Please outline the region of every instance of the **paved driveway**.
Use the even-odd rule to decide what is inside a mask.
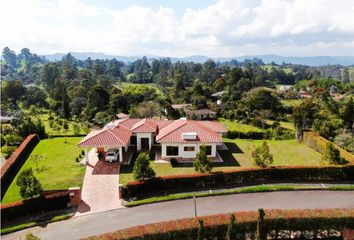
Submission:
[[[60,222],[52,223],[44,227],[36,227],[21,231],[11,234],[2,236],[3,239],[17,240],[28,232],[40,236],[42,240],[51,239],[62,240],[77,239],[134,226],[139,225],[194,216],[194,210],[193,199],[186,199],[167,202],[163,202],[154,204],[149,204],[131,208],[125,208],[84,216],[74,218]],[[287,209],[354,208],[354,191],[290,191],[286,192],[277,192],[255,193],[239,194],[199,198],[197,200],[197,206],[198,216],[232,212],[237,211],[256,210],[261,207],[265,209]]]
[[[119,170],[120,166],[118,162],[112,163],[108,163],[103,161],[99,161],[95,152],[95,149],[92,149],[89,153],[89,163],[86,167],[82,190],[82,203],[78,206],[78,211],[74,216],[79,216],[101,212],[119,208],[123,207],[119,198]]]

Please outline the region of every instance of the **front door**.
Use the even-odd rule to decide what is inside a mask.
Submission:
[[[149,138],[141,138],[141,149],[145,151],[148,150],[149,150]]]

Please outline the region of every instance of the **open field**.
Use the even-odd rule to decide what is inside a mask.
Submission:
[[[117,85],[118,88],[132,86],[142,86],[151,88],[155,89],[158,94],[162,94],[161,90],[158,84],[152,83],[147,83],[143,84],[135,83],[122,82],[121,84]]]
[[[282,166],[289,165],[287,166],[306,165],[320,165],[321,159],[321,155],[309,147],[302,143],[299,143],[295,140],[267,140],[271,152],[274,156],[274,161],[273,166]],[[224,140],[230,151],[221,151],[219,152],[225,162],[221,163],[214,163],[213,172],[220,171],[224,171],[242,168],[243,167],[253,167],[254,163],[251,154],[255,147],[262,144],[263,140],[253,140],[253,141],[241,139],[229,139],[225,138]],[[157,176],[178,175],[195,173],[192,163],[184,164],[180,164],[174,168],[168,163],[156,163],[150,160],[150,164],[155,171]],[[120,183],[124,184],[130,181],[134,181],[132,171],[134,166],[122,166],[120,173]]]
[[[235,121],[230,121],[232,120],[220,118],[218,121],[223,124],[224,124],[227,129],[227,130],[232,131],[248,132],[252,131],[259,132],[264,132],[264,130],[260,128],[250,125],[246,124],[242,124]]]
[[[295,122],[289,121],[290,122],[279,121],[281,127],[291,130],[295,130],[294,123]],[[275,121],[273,120],[266,120],[267,125],[268,124],[271,124]]]
[[[17,200],[21,200],[21,196],[19,194],[19,188],[16,184],[16,180],[21,170],[32,167],[35,175],[39,180],[44,190],[66,189],[70,187],[81,186],[82,184],[85,168],[75,161],[75,158],[79,155],[82,150],[75,145],[82,139],[78,137],[68,137],[66,143],[64,143],[64,137],[42,140],[35,148],[28,159],[19,172],[7,191],[3,200],[3,203],[12,202]],[[45,157],[37,164],[33,157],[35,155],[42,155]]]
[[[34,117],[32,117],[33,119],[38,118],[40,119],[45,127],[45,131],[47,135],[72,135],[70,136],[74,135],[73,122],[74,121],[67,121],[69,128],[65,133],[62,125],[59,131],[57,131],[50,127],[49,120],[48,121],[49,115],[48,113],[42,113],[40,114],[39,114]],[[80,134],[86,134],[81,127],[80,125]]]

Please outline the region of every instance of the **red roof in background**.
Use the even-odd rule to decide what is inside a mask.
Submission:
[[[120,119],[106,125],[103,129],[90,132],[87,136],[79,142],[78,146],[85,146],[89,147],[100,146],[127,146],[133,133],[140,133],[145,132],[157,134],[156,141],[160,143],[169,142],[203,142],[207,143],[216,142],[222,142],[222,138],[219,133],[227,132],[226,128],[221,123],[210,121],[198,121],[179,119],[181,120],[165,120],[143,119]],[[182,138],[182,134],[187,132],[194,132],[198,135],[196,140],[186,140]]]

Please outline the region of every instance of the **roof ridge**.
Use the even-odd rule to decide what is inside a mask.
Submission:
[[[111,130],[107,128],[108,132],[118,140],[123,144],[125,144],[122,140],[115,135]]]
[[[175,131],[180,128],[186,124],[187,124],[187,120],[183,120],[179,119],[180,120],[175,120],[171,123],[166,126],[161,130],[163,130],[174,123],[177,122],[183,121],[184,123],[179,126],[171,131],[167,132],[163,135],[159,137],[158,137],[159,135],[156,136],[156,140],[159,140],[169,134]]]
[[[99,135],[103,133],[105,130],[104,128],[103,128],[99,130],[95,130],[98,132],[95,134],[94,134],[91,136],[88,137],[88,136],[89,135],[85,136],[89,138],[87,138],[85,140],[85,138],[81,140],[78,144],[78,145],[87,141],[94,137]]]
[[[196,127],[204,131],[206,131],[215,136],[219,137],[219,136],[215,131],[200,123],[198,122],[200,121],[190,120],[190,123]]]

